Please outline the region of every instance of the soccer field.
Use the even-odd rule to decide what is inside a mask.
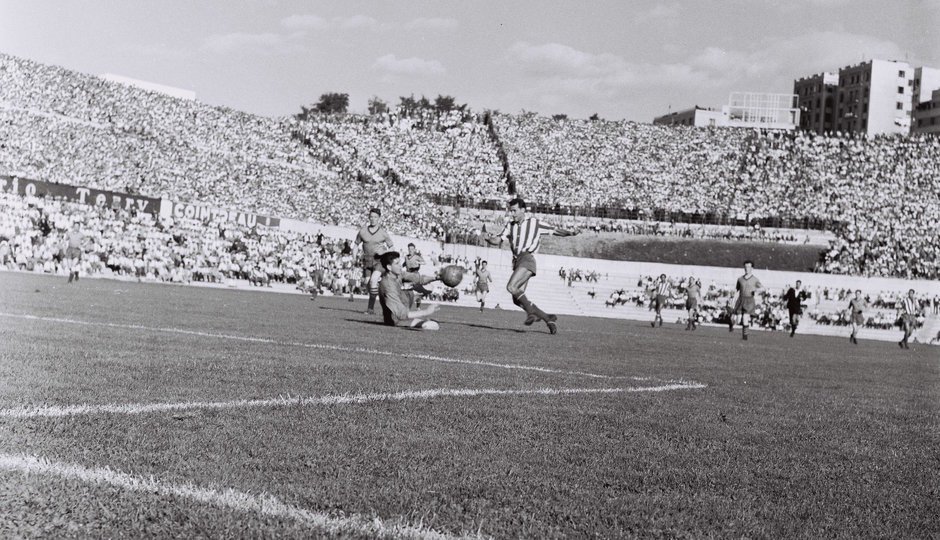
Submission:
[[[856,347],[841,339],[755,331],[747,342],[719,327],[689,332],[674,324],[654,329],[644,322],[563,317],[554,337],[543,326],[523,327],[520,312],[441,307],[439,333],[382,327],[377,317],[363,315],[364,302],[255,292],[84,279],[72,286],[53,276],[0,273],[0,537],[417,537],[571,538],[576,537],[928,537],[940,534],[940,367],[936,348],[863,341]]]

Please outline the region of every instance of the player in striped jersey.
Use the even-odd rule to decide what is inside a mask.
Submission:
[[[652,293],[652,306],[655,310],[655,314],[651,326],[655,328],[657,320],[661,328],[663,321],[661,312],[667,301],[672,295],[672,287],[667,278],[666,274],[661,274],[653,286]]]
[[[528,326],[541,319],[545,321],[551,334],[557,334],[556,315],[546,313],[528,299],[525,295],[527,283],[537,272],[535,256],[540,244],[540,237],[544,234],[553,234],[559,236],[570,236],[578,233],[541,223],[537,218],[526,215],[526,202],[521,198],[513,198],[508,204],[510,221],[499,235],[484,233],[483,237],[490,245],[502,245],[503,241],[508,242],[513,255],[513,272],[507,284],[507,291],[511,294],[514,304],[522,308],[527,314],[524,324]]]
[[[916,326],[916,318],[920,311],[920,306],[919,301],[915,298],[915,289],[910,289],[907,296],[897,301],[897,307],[900,315],[901,323],[901,327],[904,333],[903,338],[898,344],[900,348],[909,349],[908,341]]]

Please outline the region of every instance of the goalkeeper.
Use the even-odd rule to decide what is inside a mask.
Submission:
[[[383,314],[383,323],[390,326],[400,326],[423,330],[438,330],[439,326],[437,322],[427,318],[437,310],[437,304],[429,304],[426,308],[418,310],[409,310],[410,300],[402,288],[403,281],[418,285],[424,285],[440,279],[439,275],[427,276],[412,272],[404,272],[400,254],[394,251],[388,251],[378,257],[382,274],[378,287],[378,295]]]

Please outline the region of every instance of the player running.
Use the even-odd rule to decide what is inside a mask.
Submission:
[[[487,261],[483,260],[475,271],[476,283],[475,292],[476,298],[480,305],[480,311],[484,311],[486,297],[489,291],[489,284],[493,281],[490,274]]]
[[[571,236],[577,233],[541,223],[537,218],[526,215],[526,204],[522,198],[515,198],[508,202],[510,221],[499,235],[480,233],[489,245],[501,245],[504,241],[508,241],[513,255],[513,272],[507,284],[507,290],[511,295],[514,304],[522,308],[527,314],[524,324],[530,326],[537,320],[544,320],[551,334],[557,334],[557,316],[543,312],[525,296],[526,284],[537,273],[535,254],[539,248],[541,234],[553,234],[559,236]]]
[[[856,345],[858,344],[857,337],[858,331],[864,323],[864,317],[863,313],[866,307],[866,303],[862,296],[862,290],[856,290],[854,298],[850,300],[848,308],[852,332],[850,336],[850,342]]]
[[[753,274],[753,262],[749,260],[744,262],[744,275],[738,278],[736,285],[736,289],[738,294],[733,311],[733,315],[741,315],[740,319],[742,327],[742,340],[748,340],[748,329],[751,323],[751,317],[756,313],[756,295],[763,287],[759,280]],[[733,316],[730,325],[733,330]]]
[[[801,280],[797,280],[794,287],[789,288],[784,297],[788,311],[791,330],[790,337],[794,337],[796,329],[799,323],[802,312],[802,302],[805,298],[805,292],[801,287],[802,283]]]
[[[898,301],[897,305],[901,321],[901,327],[904,334],[902,340],[898,342],[900,348],[909,349],[908,341],[913,332],[916,327],[916,318],[920,311],[919,301],[915,297],[915,289],[910,289],[907,296]]]
[[[686,307],[688,319],[686,330],[695,330],[698,325],[698,306],[701,301],[701,282],[690,276],[686,288]]]
[[[438,322],[426,318],[433,314],[438,308],[437,304],[431,304],[423,310],[410,310],[406,303],[410,300],[402,288],[403,281],[422,285],[438,280],[440,276],[425,276],[415,273],[405,272],[402,267],[401,257],[399,253],[394,251],[387,251],[378,258],[382,277],[379,283],[379,299],[383,314],[383,323],[390,326],[404,326],[415,329],[424,330],[439,330]]]
[[[369,293],[368,304],[365,314],[374,314],[375,301],[378,295],[378,281],[381,276],[381,271],[377,267],[377,261],[376,256],[394,248],[392,238],[382,225],[381,210],[373,207],[369,212],[369,224],[359,230],[354,242],[363,246],[362,256],[363,278],[363,283],[367,285]]]
[[[425,262],[420,252],[418,252],[414,242],[407,245],[408,252],[404,258],[404,272],[418,274],[421,267]],[[403,281],[403,288],[411,300],[409,307],[420,307],[423,296],[428,295],[432,292],[428,290],[420,284],[414,284],[407,281]]]

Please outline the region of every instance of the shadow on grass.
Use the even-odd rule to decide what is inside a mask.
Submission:
[[[527,333],[526,330],[511,328],[502,327],[498,327],[482,324],[472,323],[456,321],[439,321],[443,324],[451,325],[451,324],[483,329],[519,333]]]

